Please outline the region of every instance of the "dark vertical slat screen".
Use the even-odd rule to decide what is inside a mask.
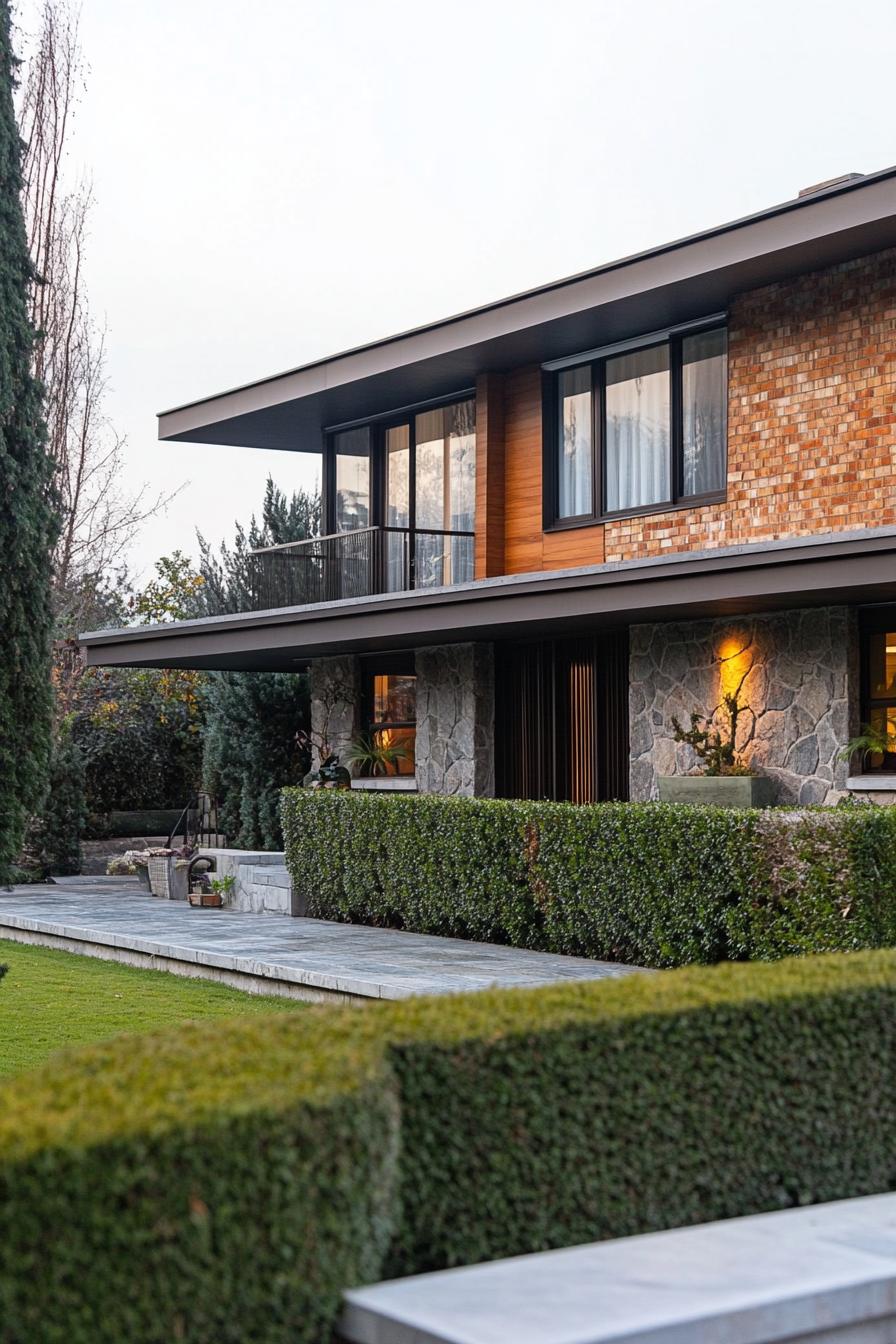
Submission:
[[[496,646],[496,781],[499,797],[549,798],[580,803],[628,796],[628,638],[625,630],[566,640]]]

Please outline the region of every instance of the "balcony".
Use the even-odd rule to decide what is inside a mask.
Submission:
[[[266,610],[368,597],[373,595],[449,586],[471,581],[474,576],[474,533],[388,527],[368,527],[253,551],[250,556],[250,610]]]

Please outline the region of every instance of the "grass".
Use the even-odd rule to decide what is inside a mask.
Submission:
[[[124,1033],[140,1033],[189,1021],[274,1013],[305,1007],[301,1002],[277,997],[251,995],[213,982],[185,979],[166,972],[138,969],[71,953],[0,939],[0,961],[10,968],[0,984],[0,1077],[13,1075],[37,1066],[61,1048],[96,1042]]]

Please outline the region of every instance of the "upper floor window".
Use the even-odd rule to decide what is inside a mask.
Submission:
[[[724,326],[674,336],[634,350],[597,358],[556,373],[553,446],[548,494],[552,504],[547,522],[573,522],[656,510],[685,501],[711,501],[724,495],[727,463],[727,340]]]

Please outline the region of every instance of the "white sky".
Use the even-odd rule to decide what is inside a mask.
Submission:
[[[156,442],[156,412],[722,222],[791,197],[803,186],[848,171],[869,172],[896,163],[896,125],[892,110],[896,15],[891,0],[552,0],[336,0],[83,0],[82,42],[91,70],[71,165],[90,171],[96,194],[89,259],[91,306],[108,321],[109,414],[128,439],[128,481],[165,489],[188,481],[180,497],[135,540],[130,561],[138,574],[176,546],[195,554],[194,527],[216,541],[258,508],[268,471],[286,489],[311,482],[318,459],[307,455]]]

